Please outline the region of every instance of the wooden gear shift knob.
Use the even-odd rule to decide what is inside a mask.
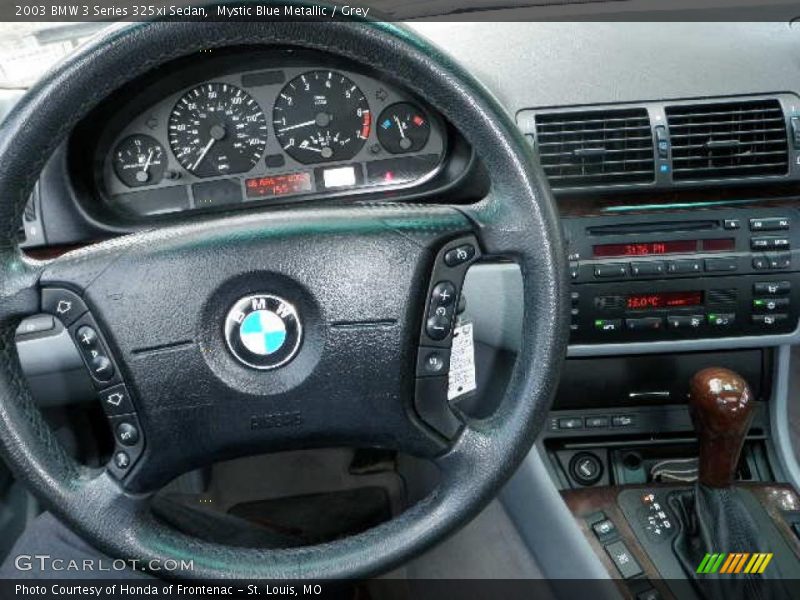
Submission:
[[[699,480],[702,485],[719,488],[732,485],[744,440],[752,421],[754,404],[751,391],[745,380],[738,374],[727,369],[714,367],[702,370],[694,375],[690,383],[689,398],[693,422],[699,438]]]

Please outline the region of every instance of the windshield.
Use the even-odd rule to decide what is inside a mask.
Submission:
[[[26,88],[43,74],[49,68],[72,51],[107,23],[82,23],[32,22],[14,23],[2,22],[0,26],[0,88]]]

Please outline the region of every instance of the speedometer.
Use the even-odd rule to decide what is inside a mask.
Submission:
[[[337,72],[320,70],[305,73],[291,80],[281,91],[274,105],[273,122],[277,139],[285,151],[297,161],[306,164],[352,159],[363,146],[370,133],[372,121],[368,103],[362,91],[347,77]]]
[[[265,115],[256,101],[248,94],[237,87],[226,83],[214,82],[200,85],[186,93],[173,108],[168,125],[170,146],[176,158],[185,169],[199,177],[206,177],[245,172],[253,168],[264,153],[267,140],[267,127]]]

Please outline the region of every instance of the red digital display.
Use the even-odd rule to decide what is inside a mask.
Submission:
[[[593,257],[627,257],[652,256],[683,253],[731,251],[735,249],[735,240],[731,238],[721,239],[658,241],[593,245]]]
[[[671,308],[690,307],[702,305],[703,301],[703,291],[690,291],[688,292],[664,292],[660,293],[628,295],[626,298],[626,307],[631,310],[648,309]]]
[[[313,186],[310,172],[299,172],[287,174],[274,175],[248,179],[245,182],[247,196],[251,198],[272,197],[313,191]]]

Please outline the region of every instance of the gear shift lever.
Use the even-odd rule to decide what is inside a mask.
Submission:
[[[754,403],[751,392],[745,380],[735,372],[722,368],[714,367],[702,370],[695,374],[690,383],[689,397],[693,422],[699,438],[700,449],[699,458],[699,484],[715,488],[731,487],[734,477],[744,440],[752,420]]]

